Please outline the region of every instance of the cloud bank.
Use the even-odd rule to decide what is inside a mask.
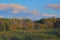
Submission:
[[[57,9],[55,10],[60,10],[60,4],[49,4],[48,3],[47,8]]]
[[[15,13],[16,14],[20,12],[25,12],[33,14],[38,14],[38,11],[36,10],[28,10],[27,7],[21,5],[15,4],[0,4],[0,10],[3,10],[1,11],[6,10],[12,9],[11,10],[10,14],[11,13]]]

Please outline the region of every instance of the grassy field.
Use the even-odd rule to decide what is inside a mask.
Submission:
[[[23,31],[12,31],[0,32],[0,40],[60,40],[60,31],[58,30],[32,30],[34,31],[28,30],[30,31],[26,30],[21,30]]]

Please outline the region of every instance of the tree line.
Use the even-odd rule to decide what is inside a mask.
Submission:
[[[57,18],[53,17],[51,18],[43,18],[39,20],[32,21],[31,19],[23,19],[11,18],[12,19],[4,18],[0,18],[0,31],[9,31],[22,30],[36,30],[45,29],[49,29],[60,28],[60,18]]]

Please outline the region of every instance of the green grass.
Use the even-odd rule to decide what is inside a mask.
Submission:
[[[0,32],[0,40],[60,40],[60,35],[59,37],[60,34],[59,33],[60,31],[54,30],[39,30],[41,31],[37,30],[37,32],[29,32],[22,30],[24,31],[12,31]]]

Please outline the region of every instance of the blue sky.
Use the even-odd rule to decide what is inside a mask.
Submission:
[[[32,20],[36,20],[42,18],[52,17],[52,16],[55,16],[55,17],[60,17],[59,15],[60,15],[60,0],[0,0],[0,6],[4,4],[4,7],[6,7],[6,8],[4,8],[4,10],[1,10],[2,8],[0,8],[0,15],[1,17],[10,18],[10,17],[17,17],[17,18],[31,18]],[[6,7],[7,5],[10,5],[11,6],[10,4],[13,4],[15,8],[15,6],[19,6],[20,5],[22,8],[25,8],[25,9],[23,9],[23,12],[21,8],[19,10],[17,10],[17,13],[15,13],[13,12],[13,7],[11,8],[11,7]],[[16,7],[17,8],[17,7]],[[26,8],[25,7],[26,7]],[[16,10],[15,10],[16,11]],[[19,11],[19,12],[18,12]],[[20,12],[21,11],[21,12]]]

